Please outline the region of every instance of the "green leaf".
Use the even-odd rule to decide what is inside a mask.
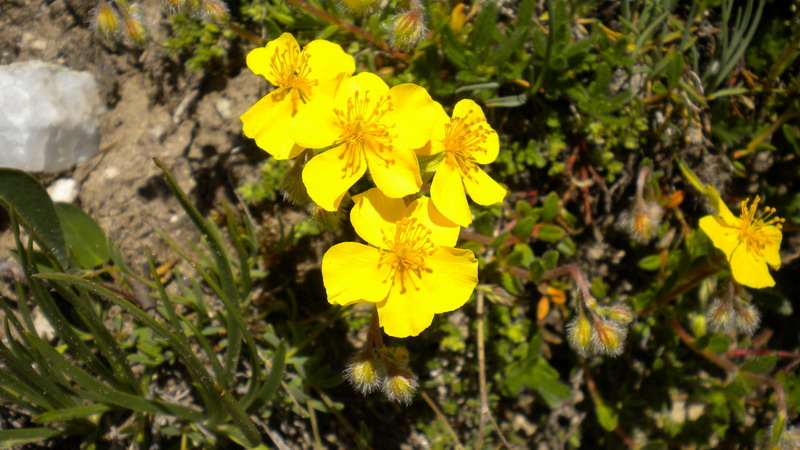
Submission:
[[[658,270],[661,266],[662,260],[661,255],[657,254],[653,254],[655,255],[650,255],[645,257],[640,260],[638,264],[639,268],[649,271],[654,271]]]
[[[109,261],[111,256],[106,235],[100,227],[90,216],[80,209],[67,203],[57,203],[54,208],[58,216],[69,253],[72,261],[81,267],[89,269],[99,266]]]
[[[538,358],[530,370],[530,375],[526,380],[526,384],[532,389],[536,390],[542,397],[545,402],[552,408],[558,407],[563,401],[571,396],[571,390],[568,385],[560,381],[558,372],[543,358]]]
[[[558,194],[554,192],[550,192],[545,199],[543,204],[542,213],[541,217],[543,221],[549,222],[553,222],[557,218],[560,207],[560,200]]]
[[[0,167],[0,203],[8,210],[13,209],[35,238],[45,244],[45,250],[63,267],[68,267],[68,254],[65,241],[53,203],[45,189],[34,177],[22,171]]]
[[[618,412],[607,404],[601,399],[598,397],[593,397],[596,406],[595,410],[598,421],[603,428],[608,431],[612,431],[616,429],[618,421]]]
[[[546,225],[548,224],[540,226],[537,230],[536,237],[541,240],[548,242],[556,242],[562,239],[567,235],[564,229],[556,225]]]
[[[536,221],[534,217],[524,217],[516,223],[512,231],[512,232],[520,241],[525,242],[529,239],[533,231]]]
[[[31,422],[39,424],[54,422],[59,422],[85,418],[97,414],[101,414],[109,411],[113,408],[104,404],[91,404],[69,408],[50,411],[39,415],[33,418]]]
[[[47,428],[29,428],[27,429],[18,429],[0,430],[0,448],[4,449],[19,445],[43,440],[60,435],[62,432],[58,430]]]
[[[759,356],[744,363],[740,368],[741,371],[749,372],[762,375],[769,374],[774,368],[777,362],[777,356],[772,354],[766,355]]]

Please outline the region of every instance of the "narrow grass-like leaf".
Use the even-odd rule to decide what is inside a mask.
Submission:
[[[79,296],[68,287],[57,282],[51,282],[52,286],[76,309],[95,338],[95,342],[103,355],[109,363],[116,377],[114,384],[119,387],[126,387],[138,395],[143,395],[141,387],[128,362],[125,354],[119,346],[117,340],[113,337],[108,329],[91,305],[86,292],[82,292]]]
[[[240,307],[240,301],[233,276],[229,259],[219,231],[213,223],[206,221],[188,199],[175,180],[171,173],[161,161],[155,159],[155,163],[164,173],[167,185],[181,205],[201,232],[206,236],[212,248],[223,294],[219,297],[224,303],[231,322],[228,328],[228,347],[225,359],[225,365],[228,370],[230,379],[232,380],[238,364],[241,337],[244,337],[252,365],[253,374],[248,390],[253,391],[261,375],[260,363],[255,342],[241,314]]]
[[[91,404],[68,408],[55,410],[44,413],[37,416],[32,419],[32,422],[38,424],[42,424],[54,422],[63,422],[73,420],[86,418],[96,414],[101,414],[112,410],[111,406],[104,404]]]
[[[286,344],[282,341],[276,349],[272,361],[272,367],[268,376],[264,383],[260,388],[252,403],[242,405],[247,410],[254,411],[262,407],[263,405],[272,400],[280,386],[280,381],[282,380],[286,365]]]
[[[27,250],[22,245],[19,234],[19,228],[12,222],[12,228],[16,242],[21,264],[30,290],[36,303],[44,314],[58,336],[65,342],[81,364],[86,364],[97,374],[109,380],[116,380],[114,374],[106,367],[80,338],[56,304],[49,292],[44,286],[41,280],[34,278],[35,265],[32,259],[31,241]]]
[[[27,429],[22,429],[0,430],[0,448],[10,448],[14,446],[40,441],[60,435],[62,432],[59,430],[48,428],[29,428]]]

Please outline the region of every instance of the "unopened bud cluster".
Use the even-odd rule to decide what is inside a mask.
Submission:
[[[346,378],[355,389],[365,395],[380,389],[388,400],[398,403],[410,404],[418,388],[417,378],[408,367],[409,356],[408,352],[404,347],[384,348],[380,350],[381,354],[368,347],[359,352],[350,363],[345,371]]]
[[[568,340],[572,348],[583,357],[599,354],[614,356],[620,355],[624,348],[624,343],[627,333],[627,327],[634,318],[633,313],[627,305],[617,304],[610,306],[599,306],[596,301],[587,301],[588,314],[583,312],[583,308],[579,309],[578,315],[568,324],[567,331]]]
[[[162,3],[168,8],[170,12],[183,12],[203,19],[210,22],[219,23],[227,22],[229,15],[228,5],[222,0],[162,0]]]
[[[706,320],[712,331],[717,332],[725,332],[735,329],[746,335],[752,335],[758,327],[760,323],[760,314],[757,308],[750,303],[740,298],[717,298],[712,302],[707,311]]]
[[[383,25],[391,47],[396,50],[407,51],[412,49],[425,39],[428,30],[425,19],[425,8],[420,0],[399,0],[397,4],[397,8],[394,14],[390,16]],[[363,16],[382,13],[389,3],[389,0],[339,0],[340,5],[352,15]]]
[[[94,9],[92,15],[91,28],[102,38],[112,40],[118,39],[131,45],[142,46],[147,42],[147,30],[144,24],[140,4],[114,0],[101,0]],[[228,7],[223,0],[163,0],[164,5],[172,12],[180,11],[189,13],[210,22],[221,23],[227,22],[229,15]]]
[[[138,3],[117,2],[118,1],[102,1],[93,9],[91,27],[100,37],[107,39],[120,39],[132,45],[143,46],[147,39],[146,29],[142,19],[141,8]]]

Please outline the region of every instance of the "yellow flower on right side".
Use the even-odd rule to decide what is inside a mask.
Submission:
[[[756,214],[761,199],[757,195],[752,202],[745,200],[741,202],[741,215],[736,218],[722,201],[717,202],[718,214],[705,216],[700,221],[699,226],[709,237],[715,246],[724,252],[730,265],[733,277],[739,284],[754,288],[774,287],[775,282],[770,274],[767,265],[777,270],[781,265],[779,251],[782,238],[782,225],[784,219],[773,216],[775,209],[767,206],[761,214]]]
[[[506,190],[481,169],[477,164],[489,164],[497,158],[499,151],[499,137],[487,122],[481,107],[471,100],[465,99],[456,103],[451,119],[440,105],[434,120],[430,144],[415,151],[420,155],[434,155],[444,152],[444,158],[436,170],[431,185],[431,200],[439,211],[450,220],[464,228],[472,222],[471,212],[466,198],[467,192],[475,203],[482,205],[491,205],[502,201],[506,194]]]

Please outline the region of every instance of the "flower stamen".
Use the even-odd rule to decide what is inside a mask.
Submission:
[[[425,259],[435,253],[436,247],[430,238],[432,232],[415,218],[402,218],[396,225],[394,236],[384,236],[384,242],[387,249],[381,249],[381,255],[379,266],[386,264],[390,266],[390,271],[385,282],[390,282],[399,277],[401,288],[400,293],[406,293],[406,280],[416,289],[419,289],[411,275],[415,275],[417,280],[421,277],[423,272],[432,272],[425,264]]]
[[[445,156],[445,163],[456,169],[470,179],[474,178],[474,173],[478,170],[473,153],[478,152],[487,152],[487,150],[483,147],[492,131],[486,124],[486,120],[482,118],[472,118],[474,110],[469,110],[466,117],[452,117],[449,123],[445,124],[445,136],[444,140]]]
[[[773,216],[777,209],[770,207],[764,208],[760,215],[756,214],[760,200],[760,196],[756,196],[751,203],[748,198],[741,202],[741,213],[740,217],[741,221],[738,228],[738,235],[740,242],[745,243],[748,252],[751,252],[761,257],[765,248],[771,244],[775,238],[773,234],[765,232],[765,227],[774,227],[780,230],[785,219]]]
[[[338,142],[344,143],[348,160],[344,170],[353,172],[357,169],[354,165],[355,161],[359,161],[358,154],[371,153],[383,161],[387,167],[395,163],[394,158],[390,158],[393,136],[391,132],[392,126],[384,123],[385,116],[392,110],[393,106],[391,99],[387,96],[380,96],[375,100],[371,99],[368,91],[364,92],[356,91],[352,97],[348,98],[345,110],[334,108],[337,124],[343,132]]]
[[[318,80],[314,79],[310,79],[311,72],[311,68],[308,63],[310,56],[307,52],[301,52],[299,48],[295,46],[290,46],[287,48],[276,48],[270,60],[270,74],[277,82],[277,86],[281,88],[289,88],[287,94],[291,95],[294,112],[296,114],[298,101],[306,102],[309,101],[312,88],[318,85]]]

